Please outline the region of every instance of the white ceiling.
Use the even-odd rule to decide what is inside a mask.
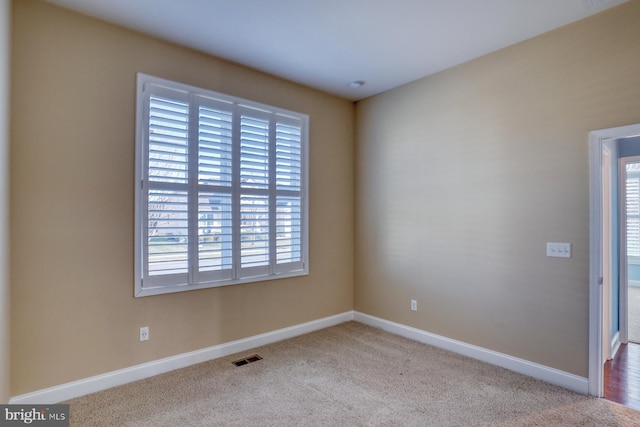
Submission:
[[[628,0],[46,0],[52,3],[201,51],[352,100],[362,99],[423,77],[581,19]],[[350,88],[349,83],[358,80],[366,82],[361,88]]]

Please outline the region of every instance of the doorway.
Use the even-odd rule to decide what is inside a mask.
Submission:
[[[606,142],[603,147],[603,185],[602,189],[603,211],[602,219],[603,235],[603,304],[604,368],[604,397],[640,410],[640,400],[637,393],[640,388],[640,377],[636,376],[640,368],[640,345],[633,342],[640,342],[640,306],[634,303],[636,297],[640,297],[640,137],[627,137]]]
[[[604,362],[615,355],[620,343],[626,343],[626,309],[627,285],[624,268],[617,268],[620,264],[618,259],[626,258],[626,249],[618,240],[618,213],[617,192],[611,189],[619,183],[618,177],[625,175],[620,173],[618,158],[623,157],[623,151],[631,145],[621,143],[630,138],[640,137],[640,124],[592,131],[589,136],[590,140],[590,258],[589,287],[590,291],[589,338],[589,394],[598,397],[604,397]],[[640,143],[639,150],[635,155],[640,155]]]

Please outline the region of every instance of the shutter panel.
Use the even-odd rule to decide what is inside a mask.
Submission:
[[[150,190],[148,197],[148,230],[147,234],[148,244],[148,274],[152,276],[183,273],[188,273],[188,235],[188,212],[188,197],[186,191]]]
[[[627,178],[626,183],[626,219],[627,241],[627,256],[640,257],[640,178]]]
[[[239,226],[240,234],[240,257],[239,264],[241,268],[247,270],[240,275],[249,276],[268,273],[268,267],[270,262],[269,195],[269,120],[268,115],[242,107],[240,115],[240,153],[239,164],[240,186],[240,222]]]
[[[276,127],[276,162],[275,166],[276,172],[276,264],[282,264],[300,262],[302,258],[302,211],[301,188],[302,184],[301,175],[302,171],[301,142],[301,124],[295,120],[286,122],[277,122]]]
[[[300,125],[296,126],[280,123],[276,123],[276,186],[277,190],[291,190],[300,191],[301,185],[301,130]]]
[[[241,250],[240,263],[242,268],[247,268],[265,266],[269,265],[269,200],[268,196],[253,195],[241,195],[240,200],[240,224]]]
[[[200,192],[198,200],[198,256],[199,272],[232,269],[232,202],[231,195],[226,193],[214,193]]]
[[[149,134],[148,161],[148,177],[149,181],[164,182],[186,183],[188,178],[188,133],[189,107],[187,103],[151,96],[149,103],[149,121],[148,130]]]
[[[240,179],[242,188],[251,188],[268,189],[269,185],[269,121],[264,119],[254,118],[242,114],[240,121]]]
[[[232,105],[205,98],[196,97],[198,104],[198,194],[197,213],[198,217],[197,228],[198,244],[196,248],[197,269],[194,273],[195,282],[220,280],[232,278],[233,260],[233,216],[232,212],[233,148],[233,114]]]
[[[302,214],[300,197],[277,196],[276,223],[276,263],[279,264],[301,261],[301,236],[302,238],[301,217]]]
[[[148,190],[146,197],[146,262],[145,269],[149,278],[153,279],[188,273],[188,192],[186,186],[188,179],[189,113],[189,105],[186,101],[173,99],[169,96],[159,95],[150,95],[148,103],[148,166],[147,170]]]
[[[232,180],[232,112],[202,106],[199,108],[198,135],[198,180],[200,184],[231,186]]]

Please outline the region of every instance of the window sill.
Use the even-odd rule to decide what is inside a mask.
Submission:
[[[232,280],[225,280],[194,284],[183,284],[168,286],[146,287],[139,286],[139,282],[136,283],[135,297],[142,297],[195,290],[202,289],[221,287],[259,282],[304,276],[310,275],[307,269],[264,276],[258,276]]]

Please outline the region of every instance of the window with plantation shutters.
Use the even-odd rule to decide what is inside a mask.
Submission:
[[[627,172],[627,176],[625,184],[626,216],[626,230],[627,252],[627,257],[640,261],[640,172],[637,163],[626,164]],[[632,169],[636,169],[635,173]]]
[[[296,113],[145,75],[138,74],[136,157],[136,278],[135,295],[142,296],[308,274],[307,225],[307,116]]]

